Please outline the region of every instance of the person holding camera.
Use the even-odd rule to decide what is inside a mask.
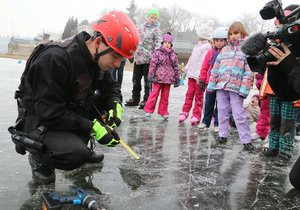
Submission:
[[[273,61],[267,62],[268,68],[268,75],[267,79],[270,86],[275,94],[270,96],[270,125],[271,129],[269,135],[269,148],[265,149],[264,155],[269,156],[277,156],[277,160],[273,163],[278,166],[286,166],[289,164],[294,148],[294,133],[295,127],[296,109],[294,106],[293,101],[297,100],[299,97],[290,86],[289,88],[287,74],[286,76],[283,72],[292,67],[281,67],[277,65],[281,59],[280,55],[275,53],[279,50],[275,46],[271,46],[268,50],[278,61]],[[290,5],[283,10],[286,17],[291,13],[291,11],[298,7],[298,5]],[[279,21],[275,18],[275,25],[279,28]]]
[[[275,71],[278,70],[280,71],[280,75],[285,77],[287,79],[286,81],[288,86],[293,89],[295,95],[299,98],[300,98],[300,67],[299,58],[294,55],[294,53],[291,53],[290,49],[283,43],[281,43],[282,50],[272,45],[268,51],[277,59],[273,61],[267,63],[269,67],[270,68],[274,68]],[[300,189],[300,181],[299,177],[300,173],[300,157],[298,157],[298,158],[294,164],[290,172],[289,177],[291,183],[296,189]]]
[[[137,30],[129,16],[122,12],[114,11],[104,15],[92,25],[94,31],[93,35],[83,32],[61,42],[51,42],[37,46],[27,61],[26,66],[21,78],[21,83],[15,95],[18,103],[18,116],[16,125],[11,129],[12,139],[16,145],[16,151],[23,155],[29,152],[28,158],[32,171],[33,182],[40,184],[46,184],[55,182],[55,169],[66,170],[73,170],[86,163],[99,163],[103,160],[104,154],[94,152],[94,141],[109,147],[117,146],[120,139],[115,129],[122,121],[122,98],[120,86],[112,77],[109,70],[120,66],[123,57],[131,58],[139,42]],[[106,120],[102,118],[101,111],[108,112]],[[39,149],[34,145],[42,145]],[[25,144],[33,141],[33,144]]]

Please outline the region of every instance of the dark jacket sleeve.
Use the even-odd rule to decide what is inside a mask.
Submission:
[[[67,53],[63,50],[59,48],[52,48],[41,54],[32,64],[28,76],[28,80],[32,87],[33,95],[33,108],[35,116],[38,118],[39,124],[46,126],[49,129],[64,131],[70,131],[80,134],[78,135],[88,136],[92,128],[92,121],[76,113],[69,108],[68,105],[72,89],[69,87],[71,75],[72,75]]]
[[[288,58],[289,56],[285,59],[290,60],[286,63],[282,61],[279,65],[275,66],[269,66],[268,69],[268,81],[272,89],[276,96],[280,97],[282,100],[289,101],[294,101],[298,99],[299,99],[299,97],[295,90],[289,85],[289,79],[288,72],[292,70],[294,68],[292,63],[289,63],[291,58]]]
[[[300,99],[300,65],[296,58],[291,54],[288,56],[279,64],[281,68],[286,67],[286,71],[284,72],[288,77],[288,83],[290,87],[292,87],[299,97]]]

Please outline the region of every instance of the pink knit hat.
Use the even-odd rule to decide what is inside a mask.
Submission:
[[[167,33],[168,34],[163,35],[163,41],[168,42],[172,44],[173,38],[171,34]]]

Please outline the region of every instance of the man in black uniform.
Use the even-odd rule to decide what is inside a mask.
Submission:
[[[71,38],[58,43],[52,42],[39,45],[31,55],[26,64],[25,70],[21,78],[21,83],[15,95],[18,102],[18,118],[15,126],[9,128],[18,153],[23,154],[29,152],[29,160],[32,170],[33,180],[38,183],[50,183],[55,181],[54,169],[73,170],[88,162],[93,163],[100,163],[105,156],[97,153],[87,146],[91,139],[95,139],[99,143],[108,146],[116,146],[119,142],[119,137],[114,128],[121,124],[122,110],[122,97],[119,84],[113,80],[108,70],[118,68],[123,58],[131,58],[139,42],[136,28],[131,19],[125,13],[114,11],[103,16],[93,24],[94,34],[91,36],[84,31]],[[105,111],[108,115],[105,123],[100,114]],[[35,145],[41,145],[38,149]]]

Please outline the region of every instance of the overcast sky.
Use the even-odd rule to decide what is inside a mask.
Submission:
[[[125,12],[130,3],[130,0],[53,0],[0,0],[0,35],[14,35],[18,34],[24,36],[30,36],[32,37],[44,30],[61,34],[70,15],[77,18],[79,22],[84,19],[92,21],[98,18],[100,13],[103,9],[117,9]],[[138,7],[151,8],[153,4],[157,5],[160,7],[167,7],[176,4],[181,7],[205,17],[214,16],[223,21],[232,21],[237,19],[243,12],[252,13],[258,12],[269,0],[135,0]],[[283,7],[293,3],[299,3],[299,0],[283,0]]]

